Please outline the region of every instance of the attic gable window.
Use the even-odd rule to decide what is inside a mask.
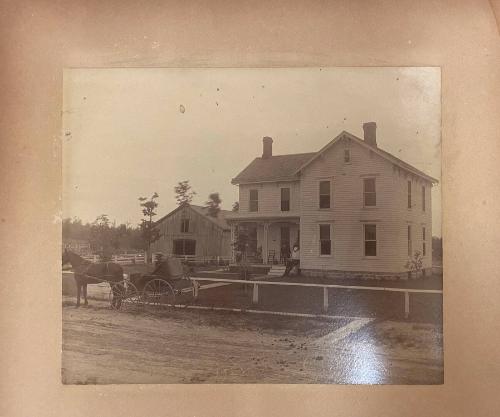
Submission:
[[[189,219],[181,219],[181,233],[189,233]]]
[[[256,189],[251,189],[249,192],[249,211],[252,212],[257,212],[258,210],[258,190]]]
[[[344,162],[346,163],[350,163],[351,161],[351,154],[350,149],[344,149]]]
[[[320,181],[319,186],[319,207],[322,209],[326,209],[331,207],[331,182],[329,181]]]

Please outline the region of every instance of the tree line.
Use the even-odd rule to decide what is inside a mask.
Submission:
[[[83,223],[78,217],[62,219],[62,239],[76,239],[88,242],[92,252],[100,255],[102,259],[109,259],[112,254],[125,250],[147,251],[149,259],[151,255],[151,245],[161,237],[156,221],[159,194],[155,191],[151,197],[138,197],[139,205],[143,217],[138,225],[133,225],[129,223],[116,225],[115,221],[111,222],[107,214],[101,214],[92,222]],[[179,182],[174,188],[175,198],[178,205],[190,204],[197,193],[192,188],[188,180]],[[218,217],[222,200],[218,192],[210,193],[204,206],[207,210],[207,216]],[[233,211],[239,210],[237,201],[233,206]]]

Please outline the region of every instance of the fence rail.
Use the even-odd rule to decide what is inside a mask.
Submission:
[[[230,263],[231,256],[206,256],[186,255],[168,254],[166,255],[161,252],[161,256],[166,257],[174,257],[186,261],[190,262],[209,263],[216,263],[217,265]],[[159,253],[153,253],[153,260],[155,259]]]
[[[384,287],[358,286],[331,284],[299,283],[272,281],[257,281],[239,280],[219,278],[203,277],[189,277],[194,281],[212,281],[230,283],[249,285],[253,285],[252,298],[252,304],[258,304],[259,300],[259,285],[265,285],[288,286],[311,287],[323,288],[323,310],[325,313],[328,309],[328,289],[347,289],[373,291],[382,291],[399,292],[404,294],[404,316],[407,320],[410,314],[410,294],[413,293],[436,294],[442,294],[443,290],[417,289]],[[193,294],[196,299],[198,296],[198,285],[193,285]]]
[[[230,261],[231,257],[217,256],[204,256],[184,255],[162,254],[163,257],[174,257],[189,262],[212,263],[219,265],[226,264]],[[111,261],[122,265],[139,264],[145,264],[147,258],[145,253],[133,253],[131,254],[120,254],[112,255]],[[95,263],[100,261],[99,255],[83,255],[82,258]],[[157,259],[157,252],[153,256],[153,261]]]
[[[139,264],[146,264],[146,257],[144,253],[137,253],[135,254],[122,254],[112,255],[111,261],[122,265]],[[95,263],[100,261],[99,255],[85,255],[81,257]]]

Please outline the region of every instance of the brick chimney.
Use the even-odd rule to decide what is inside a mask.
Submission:
[[[273,140],[271,137],[267,137],[267,136],[263,138],[263,152],[262,157],[263,159],[270,158],[272,155],[272,146]]]
[[[376,123],[374,122],[367,122],[363,124],[364,134],[364,141],[369,145],[376,148],[377,147],[376,134]]]

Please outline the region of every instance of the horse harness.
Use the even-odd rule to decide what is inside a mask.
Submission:
[[[111,281],[98,277],[91,275],[88,274],[90,268],[96,264],[89,262],[83,274],[81,274],[87,278],[89,278],[94,279],[98,281],[110,283]],[[104,262],[105,268],[105,272],[103,276],[106,277],[112,277],[114,276],[109,274],[109,263],[111,262]]]

